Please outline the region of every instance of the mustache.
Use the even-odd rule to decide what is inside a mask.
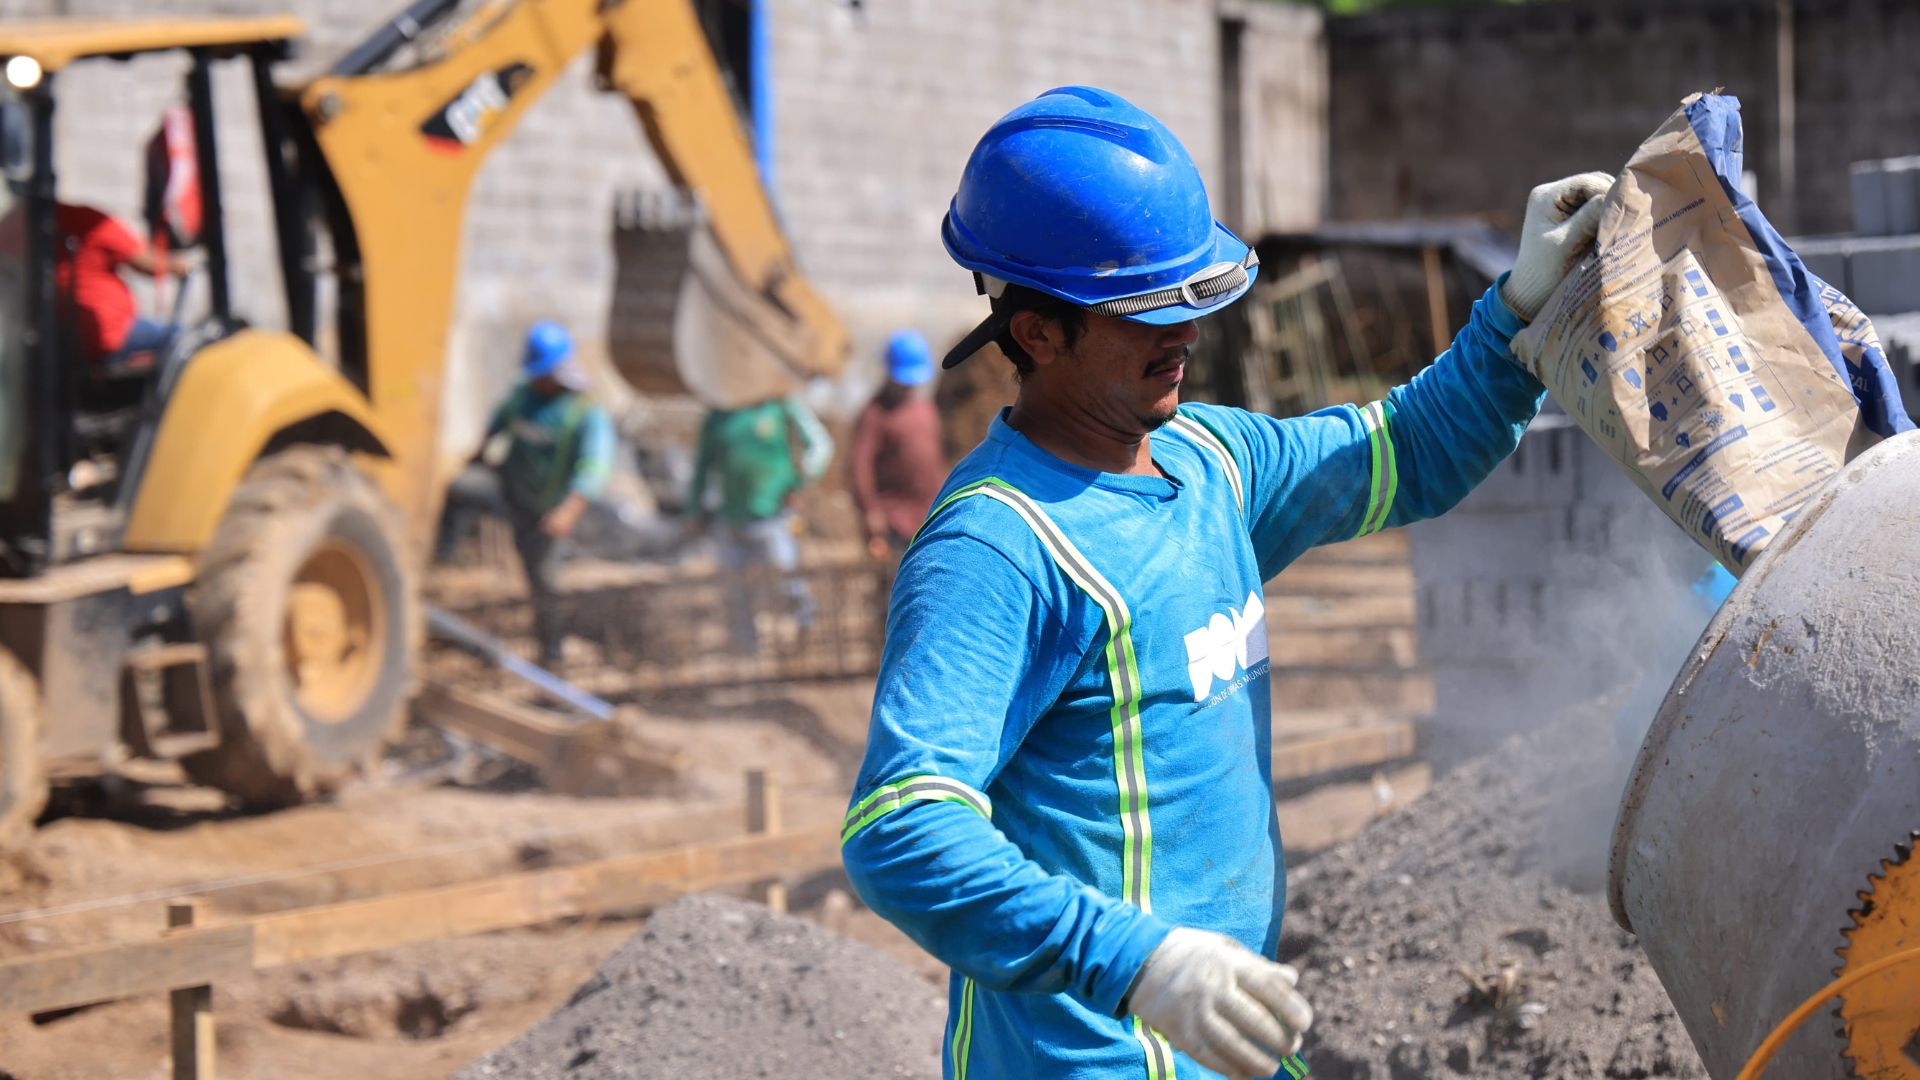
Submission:
[[[1183,345],[1169,351],[1148,364],[1143,375],[1150,376],[1161,371],[1169,369],[1189,361],[1191,357],[1191,346]]]

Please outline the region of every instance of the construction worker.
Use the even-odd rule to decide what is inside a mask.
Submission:
[[[440,531],[439,555],[447,560],[478,512],[493,513],[509,522],[527,578],[543,665],[552,667],[561,661],[565,627],[554,602],[558,593],[559,544],[570,536],[593,500],[599,499],[608,479],[616,441],[608,414],[587,393],[587,379],[577,360],[571,335],[555,322],[539,322],[529,330],[523,352],[521,382],[492,412],[476,459],[450,485]],[[484,462],[490,444],[503,435],[507,446],[497,468]]]
[[[791,575],[800,561],[793,498],[804,482],[819,477],[832,457],[832,443],[822,424],[800,399],[774,398],[738,409],[710,409],[703,421],[686,506],[697,531],[707,531],[717,518],[720,566],[732,574],[772,568],[783,576],[789,611],[798,626],[811,625],[816,605],[804,581]],[[729,622],[735,650],[742,655],[756,655],[760,644],[754,618],[759,607],[753,582],[737,581],[729,593]],[[718,507],[708,504],[709,484],[719,479]]]
[[[894,591],[866,753],[843,830],[843,863],[863,900],[953,969],[944,1063],[947,1077],[1293,1077],[1305,1068],[1293,1055],[1312,1016],[1291,968],[1276,962],[1285,873],[1270,781],[1270,696],[1262,584],[1307,549],[1438,514],[1453,505],[1515,448],[1544,391],[1510,359],[1509,342],[1591,241],[1607,177],[1595,173],[1533,189],[1516,267],[1480,300],[1449,351],[1383,400],[1286,419],[1179,401],[1197,320],[1246,294],[1258,263],[1248,246],[1215,221],[1193,160],[1164,124],[1112,93],[1084,86],[1048,91],[995,123],[972,152],[941,230],[947,250],[991,300],[992,314],[944,359],[951,367],[991,340],[1012,360],[1020,379],[1015,403],[953,472],[903,560]]]
[[[891,335],[887,350],[888,380],[857,416],[848,457],[850,489],[860,515],[869,554],[876,559],[896,558],[928,513],[947,471],[939,412],[923,388],[934,379],[935,367],[926,339],[916,331],[902,330]]]

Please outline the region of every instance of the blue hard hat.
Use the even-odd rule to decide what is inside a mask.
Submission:
[[[903,329],[892,334],[888,342],[886,355],[888,374],[892,381],[907,386],[918,386],[930,381],[935,375],[929,344],[918,331]]]
[[[533,325],[528,332],[522,360],[523,376],[530,379],[554,374],[574,353],[574,343],[568,331],[557,322],[542,321]]]
[[[1103,314],[1155,325],[1179,323],[1216,311],[1246,294],[1259,264],[1251,248],[1213,217],[1203,182],[1189,153],[1162,122],[1112,92],[1080,85],[1052,89],[997,120],[974,148],[942,227],[942,240],[954,261],[975,272],[981,291],[996,296],[1005,283],[1018,284]],[[999,334],[1004,319],[991,317],[950,352],[943,365],[951,367]]]

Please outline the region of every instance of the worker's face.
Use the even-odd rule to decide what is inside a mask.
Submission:
[[[1028,311],[1015,314],[1011,327],[1015,337],[1034,359],[1036,368],[1024,381],[1105,427],[1124,434],[1147,434],[1174,417],[1191,347],[1199,335],[1195,321],[1159,326],[1086,313],[1082,332],[1069,346],[1062,326]]]
[[[537,377],[532,380],[530,386],[533,392],[541,398],[550,398],[558,396],[564,392],[565,388],[562,383],[551,375]]]

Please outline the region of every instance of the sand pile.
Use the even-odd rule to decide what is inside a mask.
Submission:
[[[696,894],[654,913],[643,931],[603,964],[564,1006],[511,1044],[458,1073],[458,1080],[513,1077],[517,1080],[608,1080],[631,1078],[698,1080],[801,1076],[938,1077],[945,1004],[943,993],[879,950],[835,936],[813,924],[730,898]]]

